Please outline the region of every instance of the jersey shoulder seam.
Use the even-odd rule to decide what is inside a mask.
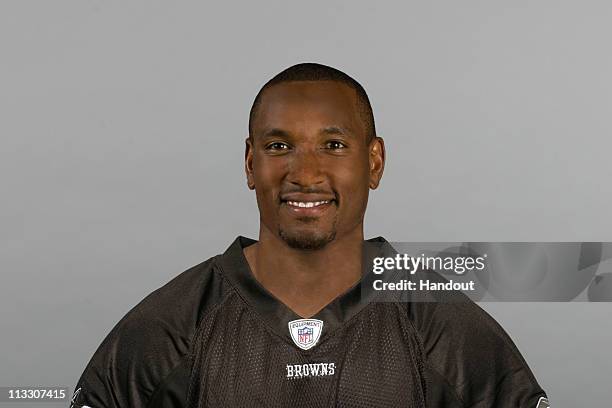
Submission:
[[[453,395],[463,408],[468,408],[463,399],[459,394],[457,391],[456,387],[454,387],[446,377],[432,365],[431,365],[427,359],[426,358],[425,363],[429,368],[429,369],[435,373],[444,381],[444,385],[451,390]]]
[[[428,358],[423,347],[424,341],[420,332],[416,329],[412,320],[409,315],[408,309],[408,305],[406,305],[407,321],[410,326],[414,332],[417,339],[421,348],[422,348],[423,362],[430,369],[435,373],[444,381],[444,385],[452,391],[452,393],[456,399],[461,405],[462,407],[466,408],[465,402],[460,396],[457,390],[445,376],[430,363]]]
[[[195,337],[197,336],[201,324],[207,316],[219,308],[222,307],[227,300],[233,293],[228,293],[214,306],[210,308],[207,312],[202,315],[194,332],[189,340],[189,345],[186,352],[183,354],[177,364],[174,365],[167,375],[164,376],[158,383],[146,404],[145,407],[149,407],[150,404],[155,401],[157,394],[166,381],[172,376],[184,361],[185,359],[189,359],[193,358],[193,348]],[[187,394],[184,396],[187,397]]]

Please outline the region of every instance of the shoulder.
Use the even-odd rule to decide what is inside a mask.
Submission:
[[[417,290],[411,290],[402,301],[395,293],[391,294],[393,301],[401,301],[405,309],[410,325],[414,330],[419,343],[427,389],[428,406],[434,407],[439,406],[481,408],[488,407],[505,408],[515,407],[540,408],[538,402],[545,395],[518,349],[510,337],[496,321],[474,302],[459,291],[439,291],[423,289],[417,284]],[[392,257],[398,253],[383,237],[368,240],[369,257],[379,256]],[[410,273],[410,281],[417,282],[449,283],[447,279],[436,271],[421,267]],[[390,273],[387,277],[391,282],[405,278],[404,272],[396,269],[394,273]]]
[[[87,404],[97,407],[116,406],[144,406],[167,376],[188,357],[195,332],[200,318],[208,310],[220,302],[226,290],[226,286],[218,271],[216,256],[204,262],[185,271],[146,297],[123,317],[106,337],[93,356],[81,378],[77,387],[82,389],[80,398]]]
[[[432,391],[443,389],[454,396],[463,406],[478,407],[536,407],[538,399],[545,395],[518,349],[510,337],[494,319],[475,303],[462,294],[449,301],[414,303],[410,305],[409,314],[422,343],[425,360],[425,368],[429,375]]]
[[[163,286],[147,296],[123,317],[113,329],[103,343],[114,343],[121,342],[124,347],[115,351],[133,353],[146,359],[146,353],[155,353],[159,355],[160,345],[168,343],[168,339],[173,339],[173,346],[176,350],[185,352],[196,328],[200,316],[206,308],[215,303],[222,294],[223,283],[219,278],[216,266],[216,256],[202,263],[191,268],[180,274]]]

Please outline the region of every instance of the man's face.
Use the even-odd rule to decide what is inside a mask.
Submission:
[[[255,188],[262,226],[294,248],[309,250],[319,249],[335,239],[356,232],[361,234],[369,190],[378,186],[384,166],[384,147],[382,139],[376,138],[367,144],[366,126],[359,114],[356,93],[351,87],[336,81],[299,81],[277,84],[265,90],[252,125],[252,139],[247,139],[246,159],[245,163],[249,187]]]

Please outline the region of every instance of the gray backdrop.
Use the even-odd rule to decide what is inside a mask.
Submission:
[[[282,68],[305,60],[336,66],[358,79],[370,94],[380,135],[386,139],[389,159],[381,188],[370,197],[366,233],[397,241],[612,241],[611,125],[612,61],[610,46],[612,7],[605,1],[329,2],[207,2],[4,1],[0,5],[0,273],[0,386],[57,385],[73,387],[90,356],[113,325],[144,296],[185,269],[223,251],[237,234],[256,237],[259,218],[253,193],[246,188],[242,162],[248,110],[259,87]],[[579,303],[483,304],[507,328],[556,407],[609,405],[612,334],[609,318],[612,305]]]

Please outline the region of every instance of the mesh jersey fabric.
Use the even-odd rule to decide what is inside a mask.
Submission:
[[[545,394],[512,341],[499,325],[473,302],[387,302],[365,301],[359,284],[340,296],[311,318],[323,321],[322,334],[316,345],[306,351],[297,347],[290,335],[288,323],[301,318],[266,291],[253,277],[242,250],[256,241],[239,236],[224,253],[186,271],[144,299],[119,322],[98,348],[78,382],[71,407],[356,407],[521,407],[536,408]],[[382,237],[366,241],[366,246],[387,242]]]

